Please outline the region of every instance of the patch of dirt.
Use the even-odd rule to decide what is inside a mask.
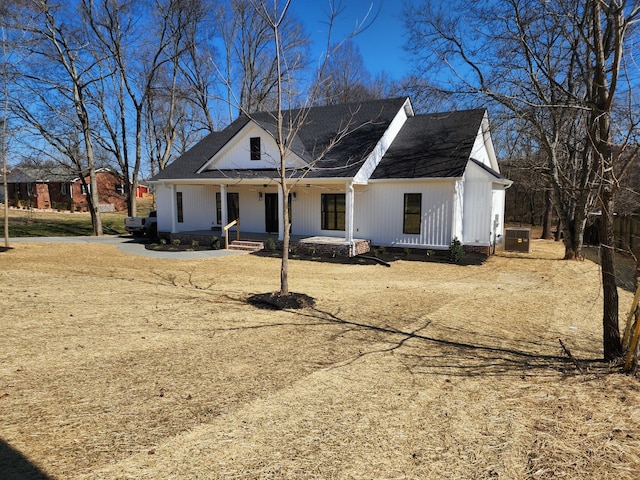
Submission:
[[[266,293],[252,295],[247,299],[248,303],[258,308],[283,310],[286,309],[303,309],[315,306],[315,299],[305,294],[291,292],[287,295],[282,295],[278,292]]]

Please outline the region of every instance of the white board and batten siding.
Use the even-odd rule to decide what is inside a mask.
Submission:
[[[485,111],[485,115],[475,139],[470,155],[470,157],[484,164],[495,171],[499,171],[499,167],[490,133],[490,130],[487,113]]]
[[[499,243],[504,227],[504,209],[505,199],[504,184],[492,183],[491,175],[473,162],[469,162],[465,175],[465,185],[463,227],[463,244],[468,245],[487,246],[492,245],[494,241]]]
[[[157,219],[158,231],[165,232],[171,232],[172,228],[172,215],[174,215],[175,207],[175,200],[172,186],[165,184],[155,184],[155,199],[157,211]]]
[[[415,182],[411,181],[399,182],[372,182],[366,186],[355,186],[355,204],[354,237],[369,239],[373,245],[440,249],[449,247],[452,237],[452,230],[454,222],[454,189],[451,181]],[[422,197],[420,234],[403,234],[404,204],[404,194],[421,193]]]
[[[209,185],[188,185],[179,184],[172,186],[157,185],[156,190],[156,200],[158,212],[158,230],[165,232],[174,232],[204,230],[210,230],[216,218],[215,192],[217,191],[216,187]],[[183,211],[182,222],[178,222],[177,213],[177,192],[182,192],[182,201]]]
[[[466,245],[472,245],[487,246],[490,244],[491,222],[491,212],[492,190],[491,184],[487,179],[487,174],[476,164],[469,162],[465,173],[464,187],[463,222],[462,236],[461,241]]]

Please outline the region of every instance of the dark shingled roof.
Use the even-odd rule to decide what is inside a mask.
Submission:
[[[449,178],[462,177],[470,157],[473,145],[485,113],[485,109],[470,110],[418,115],[409,118],[395,139],[371,177],[373,179],[428,178]]]
[[[196,172],[219,150],[239,132],[249,121],[246,117],[240,117],[222,131],[210,133],[201,140],[190,149],[157,174],[150,180],[205,178],[218,178],[202,174],[197,175]]]
[[[316,107],[306,110],[296,109],[283,112],[285,125],[302,113],[308,114],[291,148],[293,152],[312,165],[311,171],[299,172],[307,178],[350,177],[355,175],[406,101],[407,97],[329,106]],[[156,176],[151,180],[205,178],[262,178],[278,176],[276,170],[211,170],[196,174],[198,170],[244,127],[250,120],[245,116],[241,116],[222,131],[210,134]],[[273,113],[261,112],[252,115],[253,119],[266,130],[273,133],[276,125]],[[324,155],[321,155],[341,132],[346,132],[345,136]]]
[[[51,167],[41,166],[24,166],[16,168],[10,173],[7,176],[7,183],[37,183],[60,182],[70,182],[79,176],[65,167],[56,165]]]

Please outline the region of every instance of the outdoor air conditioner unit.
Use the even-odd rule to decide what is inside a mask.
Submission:
[[[505,232],[505,238],[504,247],[505,251],[521,252],[526,253],[530,253],[530,229],[526,228],[507,228]]]

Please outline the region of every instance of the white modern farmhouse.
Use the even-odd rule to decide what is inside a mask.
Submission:
[[[447,249],[455,237],[468,249],[486,252],[502,237],[505,190],[512,183],[500,175],[485,109],[415,115],[408,97],[349,104],[309,108],[304,123],[291,143],[287,166],[292,241],[318,245],[339,245],[349,255],[365,253],[371,245],[431,249]],[[210,134],[152,179],[156,193],[159,234],[168,236],[207,231],[218,232],[235,219],[239,219],[240,238],[263,238],[267,233],[283,237],[282,193],[279,187],[279,159],[274,138],[275,122],[273,115],[265,112],[239,118],[222,131]],[[285,112],[285,124],[302,111],[292,110]]]

